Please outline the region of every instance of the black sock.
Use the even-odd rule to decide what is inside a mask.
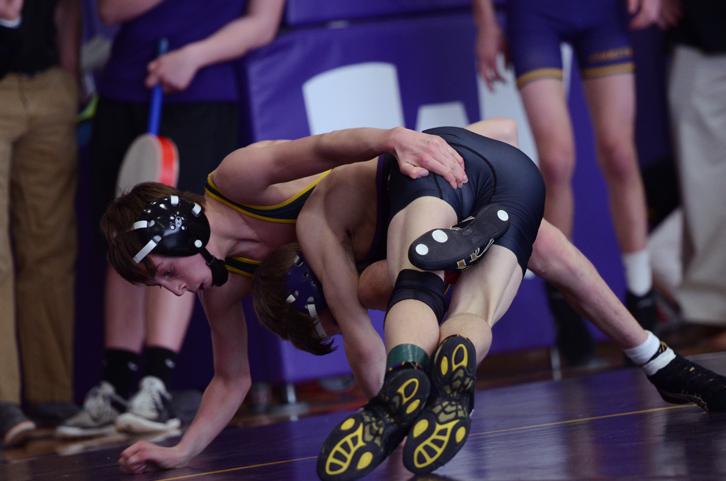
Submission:
[[[138,382],[139,354],[131,351],[120,349],[106,349],[104,355],[102,379],[110,383],[114,388],[117,394],[126,399],[135,391]]]
[[[157,377],[168,387],[170,381],[176,366],[177,353],[166,348],[155,346],[147,346],[144,351],[145,371],[146,375]]]

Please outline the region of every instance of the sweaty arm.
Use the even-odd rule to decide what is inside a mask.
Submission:
[[[430,171],[441,175],[454,187],[459,187],[466,179],[461,156],[440,137],[414,131],[400,127],[391,129],[359,128],[340,130],[289,141],[265,142],[236,150],[227,156],[212,174],[215,184],[226,194],[237,193],[246,197],[233,199],[242,202],[259,203],[259,199],[265,197],[267,191],[274,191],[279,188],[278,184],[317,174],[340,165],[368,160],[384,153],[391,153],[397,158],[400,169],[406,175],[413,178],[424,176]]]
[[[202,296],[202,302],[210,323],[214,362],[214,376],[205,390],[196,416],[177,446],[166,448],[145,441],[137,442],[122,453],[119,461],[123,471],[137,473],[160,468],[167,469],[182,466],[205,449],[230,421],[241,404],[251,385],[250,371],[247,356],[247,333],[240,292],[249,291],[251,280],[234,275],[224,287],[207,291]]]
[[[322,283],[327,304],[341,331],[347,358],[357,380],[367,397],[373,397],[379,390],[382,384],[385,367],[385,348],[380,337],[373,327],[367,311],[359,302],[357,292],[358,276],[345,226],[345,216],[347,209],[330,209],[321,215],[320,211],[313,212],[322,200],[319,195],[309,201],[314,203],[302,211],[298,221],[298,238],[307,261]]]

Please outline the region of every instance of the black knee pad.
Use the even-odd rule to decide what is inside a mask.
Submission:
[[[388,305],[388,311],[394,305],[402,300],[413,299],[423,302],[432,309],[438,321],[441,322],[448,306],[444,295],[445,287],[443,280],[433,273],[406,269],[399,273]]]

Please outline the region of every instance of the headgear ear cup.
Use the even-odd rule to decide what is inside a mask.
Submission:
[[[299,251],[294,261],[287,273],[286,287],[287,291],[285,297],[287,303],[291,305],[294,309],[316,320],[315,328],[318,335],[323,338],[327,336],[319,321],[319,315],[327,306],[321,283],[303,257]]]

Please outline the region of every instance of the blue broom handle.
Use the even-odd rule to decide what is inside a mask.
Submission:
[[[161,82],[158,82],[152,89],[147,132],[153,135],[158,135],[160,122],[163,93]],[[167,52],[168,48],[168,41],[165,37],[159,40],[158,53],[157,57],[159,57]]]

